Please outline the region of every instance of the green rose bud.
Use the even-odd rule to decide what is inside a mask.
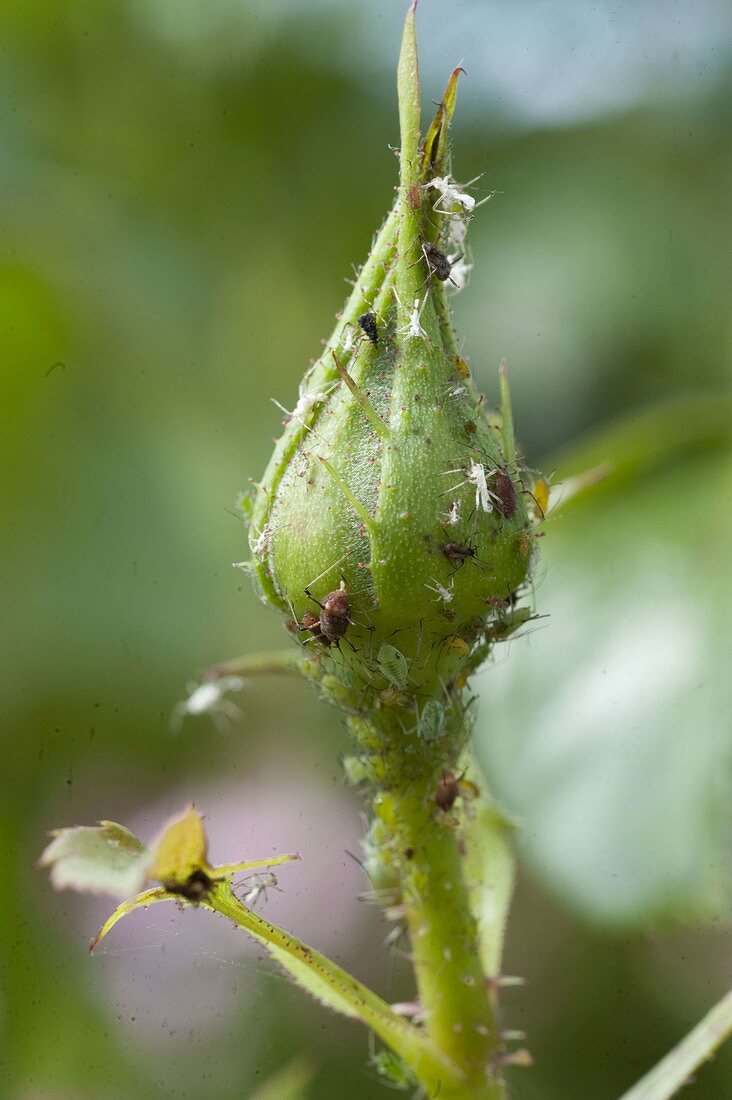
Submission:
[[[432,694],[457,676],[476,648],[490,640],[490,623],[505,613],[514,592],[526,579],[534,544],[522,470],[517,460],[505,367],[501,369],[501,412],[490,412],[474,390],[452,326],[446,290],[464,279],[465,232],[477,202],[450,177],[447,134],[456,99],[458,69],[452,75],[424,141],[420,143],[417,71],[403,62],[399,78],[402,141],[398,198],[376,239],[323,355],[309,370],[251,507],[250,544],[262,597],[285,615],[294,634],[329,659],[342,686],[331,697],[342,709],[352,709],[365,685],[382,706],[410,706],[415,691]],[[444,720],[434,701],[415,716],[425,740],[439,739]],[[352,673],[361,664],[361,681]]]

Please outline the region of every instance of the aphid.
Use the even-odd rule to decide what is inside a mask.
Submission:
[[[445,715],[444,708],[437,700],[431,699],[425,703],[418,720],[418,730],[422,739],[427,742],[435,741],[443,734],[445,725]]]
[[[454,249],[457,253],[462,252],[465,245],[470,217],[466,216],[461,213],[453,214],[448,221],[447,245]]]
[[[268,523],[265,523],[259,535],[253,543],[250,542],[252,553],[256,556],[262,556],[268,550],[270,542],[274,533]]]
[[[460,500],[455,500],[451,505],[449,511],[445,513],[439,513],[445,517],[445,525],[454,526],[458,524],[460,517]]]
[[[514,608],[509,614],[500,616],[486,627],[484,635],[487,642],[491,643],[504,641],[529,622],[540,617],[534,614],[529,607]]]
[[[274,398],[270,400],[286,415],[283,422],[286,426],[293,420],[297,421],[307,428],[309,427],[305,422],[305,418],[317,404],[322,403],[327,397],[327,393],[309,393],[305,392],[300,394],[295,408],[290,412]]]
[[[416,1079],[411,1070],[401,1057],[386,1049],[376,1051],[373,1032],[369,1036],[369,1063],[378,1075],[384,1079],[384,1083],[389,1082],[387,1086],[401,1091],[416,1085]]]
[[[453,635],[445,638],[444,643],[447,647],[452,649],[459,653],[462,656],[468,656],[471,648],[470,644],[464,639],[458,635]]]
[[[437,808],[444,812],[448,812],[452,807],[460,793],[460,781],[451,770],[443,770],[442,774],[437,784],[434,795],[434,800]]]
[[[467,559],[476,557],[477,549],[475,546],[465,546],[457,542],[441,543],[440,548],[444,554],[451,563],[459,563],[461,566]]]
[[[472,462],[466,478],[475,487],[475,505],[476,509],[480,509],[489,514],[493,509],[493,505],[492,501],[496,501],[498,507],[499,499],[496,493],[488,489],[487,482],[487,476],[484,466],[480,463]]]
[[[493,495],[496,508],[505,518],[510,518],[515,514],[517,507],[517,495],[515,485],[509,474],[504,469],[498,469],[495,476]]]
[[[542,520],[545,518],[549,508],[550,494],[550,485],[546,478],[541,477],[534,483],[532,494],[538,515],[538,519]]]
[[[316,599],[307,587],[304,593],[319,606],[321,610],[318,617],[306,612],[303,618],[303,624],[318,641],[327,646],[338,642],[344,637],[350,624],[350,604],[344,580],[339,588],[327,594],[323,603]],[[305,625],[305,618],[309,618],[309,625]]]
[[[439,196],[433,209],[449,213],[453,212],[456,207],[468,213],[472,213],[476,206],[476,199],[472,196],[461,190],[450,176],[436,177],[428,182],[426,186],[439,192]],[[476,177],[464,186],[469,186],[480,177]]]
[[[380,646],[377,660],[380,670],[387,680],[401,691],[407,686],[409,668],[406,656],[393,646],[385,643]]]
[[[449,279],[451,274],[452,265],[445,254],[437,246],[430,242],[423,242],[422,247],[422,251],[430,271],[439,281],[445,281]]]
[[[432,578],[435,585],[425,584],[425,587],[437,594],[437,602],[441,601],[446,604],[452,602],[454,595],[453,590],[454,578],[450,578],[450,583],[448,587],[443,586],[437,579]]]
[[[454,364],[459,375],[463,378],[468,378],[470,374],[469,368],[467,362],[457,354],[453,355]]]
[[[426,338],[426,333],[421,324],[421,314],[427,301],[427,293],[423,298],[421,306],[418,298],[415,299],[413,308],[408,321],[399,331],[402,334],[411,337],[415,337]],[[403,307],[395,291],[395,295],[401,308]]]
[[[359,316],[358,321],[359,326],[373,344],[377,346],[378,342],[377,320],[375,312],[369,311]]]
[[[300,625],[300,629],[307,630],[312,636],[316,640],[327,646],[331,644],[323,634],[320,622],[320,616],[308,611],[303,614],[302,621]]]
[[[350,325],[347,325],[343,332],[341,342],[341,349],[344,354],[350,353],[353,349],[355,341],[355,335]]]
[[[407,201],[412,209],[419,209],[422,200],[421,189],[419,184],[415,181],[409,185],[407,193]]]
[[[493,596],[485,597],[485,603],[496,612],[502,612],[509,609],[511,605],[510,600]]]
[[[250,908],[255,908],[261,896],[266,904],[267,898],[267,890],[277,888],[277,877],[271,872],[266,872],[252,876],[251,883],[246,893],[243,897],[244,904]]]
[[[471,420],[465,421],[464,428],[465,432],[469,434],[474,434],[477,430],[477,426],[475,422]]]
[[[438,808],[444,812],[449,811],[458,797],[464,797],[475,798],[479,796],[480,792],[476,784],[464,778],[464,774],[457,778],[451,770],[443,770],[441,777],[435,789],[434,800]]]
[[[175,705],[171,717],[171,725],[174,730],[179,729],[185,717],[207,714],[211,716],[218,729],[223,730],[233,721],[238,721],[241,717],[241,710],[233,703],[224,697],[226,693],[239,691],[244,685],[244,679],[237,676],[223,676],[216,679],[207,680],[200,684],[192,682],[187,685],[188,697]]]

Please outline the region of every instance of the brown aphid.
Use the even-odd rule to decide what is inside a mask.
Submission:
[[[452,265],[443,252],[430,242],[423,242],[422,246],[422,250],[431,273],[440,281],[445,281],[450,278]]]
[[[460,780],[456,777],[452,771],[444,770],[437,784],[434,795],[434,800],[437,808],[443,812],[447,812],[451,809],[460,793]]]
[[[477,430],[477,426],[475,422],[469,419],[464,425],[464,429],[466,433],[470,434],[474,434]]]
[[[504,611],[509,609],[512,604],[510,599],[505,599],[494,596],[485,597],[484,603],[496,611]]]
[[[321,608],[319,616],[306,612],[303,618],[303,626],[319,641],[326,646],[336,643],[344,638],[350,624],[350,604],[344,581],[339,588],[327,594],[323,602],[318,601],[306,587],[305,594]]]
[[[476,557],[477,551],[475,546],[465,546],[456,542],[440,543],[440,547],[443,553],[451,563],[464,563],[467,559]]]
[[[495,496],[495,507],[504,518],[510,518],[515,514],[517,507],[517,494],[515,485],[509,474],[504,469],[497,469],[492,489]]]
[[[409,185],[407,192],[407,201],[410,207],[415,210],[419,209],[422,201],[422,195],[420,185],[415,181]]]
[[[325,637],[332,643],[344,637],[350,623],[350,604],[344,583],[340,588],[328,594],[322,607],[320,618],[321,629]]]
[[[330,641],[324,636],[321,625],[320,616],[308,611],[304,613],[301,625],[301,629],[307,630],[315,640],[326,646],[330,645]]]

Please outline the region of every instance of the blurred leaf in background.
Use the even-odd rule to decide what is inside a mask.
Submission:
[[[535,598],[543,615],[526,639],[506,645],[494,668],[485,670],[477,741],[498,793],[523,820],[522,837],[527,850],[551,885],[594,920],[644,926],[671,918],[727,919],[730,900],[730,805],[732,801],[732,687],[728,675],[732,590],[724,554],[732,533],[729,511],[723,504],[730,490],[730,402],[685,400],[638,418],[624,430],[608,431],[559,466],[585,467],[594,454],[610,461],[616,471],[583,504],[549,519]],[[681,437],[686,453],[674,454],[675,437]]]
[[[335,755],[346,746],[339,726],[297,685],[252,685],[242,693],[243,723],[224,736],[193,717],[173,739],[168,718],[194,672],[221,658],[282,644],[281,631],[231,566],[245,546],[233,502],[249,476],[259,475],[281,418],[270,397],[287,406],[380,219],[395,181],[395,67],[403,5],[332,0],[90,0],[6,1],[0,7],[3,62],[0,72],[0,426],[3,605],[3,778],[0,847],[7,890],[0,908],[2,1078],[11,1099],[246,1097],[306,1047],[315,1071],[312,1095],[372,1099],[381,1087],[367,1069],[365,1037],[303,1003],[222,921],[216,935],[192,913],[138,921],[92,963],[84,956],[95,913],[53,895],[31,870],[51,825],[115,818],[147,834],[191,797],[208,813],[221,860],[268,841],[304,852],[297,880],[265,905],[392,1001],[412,996],[373,912],[354,900],[364,883],[344,848],[357,846],[361,809],[343,788]],[[511,660],[483,674],[485,753],[503,800],[521,814],[533,870],[522,878],[510,934],[510,967],[532,980],[508,1010],[511,1025],[528,1025],[537,1062],[529,1088],[546,1100],[617,1096],[717,999],[720,963],[732,944],[726,931],[656,938],[598,930],[597,919],[624,928],[680,910],[728,920],[715,844],[726,763],[721,660],[726,512],[721,460],[707,452],[599,497],[548,524],[538,599],[542,630],[509,646]],[[422,0],[420,34],[427,94],[439,95],[447,72],[462,59],[467,70],[456,121],[456,175],[496,194],[470,230],[477,270],[456,306],[473,372],[495,401],[497,360],[508,357],[522,443],[532,462],[611,418],[679,394],[717,393],[728,384],[730,357],[730,7],[715,0],[572,3],[563,0]],[[705,1100],[729,1097],[732,1065],[726,1051],[704,1075]],[[528,686],[520,729],[504,714],[512,675]],[[612,800],[632,772],[630,816],[614,814]],[[556,714],[574,715],[563,737]]]

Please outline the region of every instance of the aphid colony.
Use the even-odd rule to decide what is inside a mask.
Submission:
[[[456,184],[450,176],[433,178],[424,187],[438,191],[438,196],[432,209],[446,218],[446,224],[441,232],[445,245],[444,249],[431,241],[422,241],[422,252],[430,275],[442,282],[449,282],[457,292],[465,286],[473,265],[465,257],[464,248],[468,225],[476,208],[491,199],[493,192],[479,202]],[[407,321],[400,331],[402,335],[424,338],[426,334],[420,322],[421,314],[427,298],[426,293],[422,301],[415,300]],[[378,318],[374,310],[367,310],[356,319],[362,332],[375,347],[379,344]],[[351,352],[354,346],[354,333],[348,328],[343,334],[341,345],[344,352]],[[409,197],[410,204],[415,208],[419,206],[421,199],[419,185],[412,184]],[[298,406],[290,416],[302,415],[303,409]],[[405,312],[404,308],[399,301],[400,308]]]

